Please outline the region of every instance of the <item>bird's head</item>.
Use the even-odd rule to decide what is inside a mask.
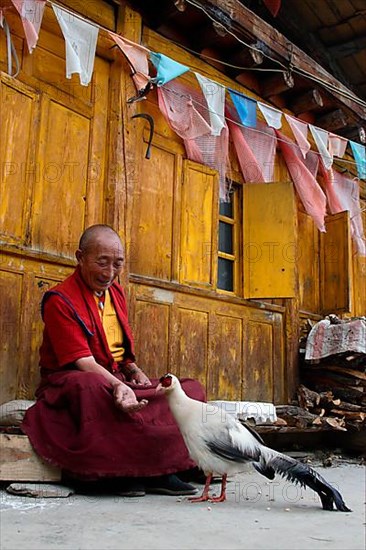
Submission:
[[[165,393],[168,393],[172,391],[172,390],[180,385],[178,378],[174,375],[170,373],[167,373],[159,379],[159,383],[156,389],[156,393],[161,391]]]

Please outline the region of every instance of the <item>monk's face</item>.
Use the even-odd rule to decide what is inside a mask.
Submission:
[[[109,232],[99,232],[88,245],[87,249],[83,251],[79,250],[75,253],[77,258],[83,280],[89,287],[92,291],[104,291],[108,289],[116,278],[122,271],[124,260],[124,254],[122,245],[117,235]]]

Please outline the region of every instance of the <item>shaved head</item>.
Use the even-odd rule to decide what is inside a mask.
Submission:
[[[95,292],[105,291],[109,288],[115,279],[122,271],[124,260],[124,254],[122,242],[117,232],[113,230],[110,226],[102,224],[98,224],[89,227],[85,230],[80,239],[79,248],[76,252],[76,256],[81,276],[89,288]]]
[[[79,243],[79,250],[85,253],[103,236],[112,236],[116,237],[120,240],[118,233],[111,227],[105,224],[97,224],[89,227],[85,230],[81,236]]]

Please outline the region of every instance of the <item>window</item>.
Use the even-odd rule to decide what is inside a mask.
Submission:
[[[230,198],[230,202],[220,203],[219,210],[218,260],[218,269],[217,288],[223,291],[237,293],[239,292],[238,284],[239,254],[239,203],[240,185],[233,183],[231,189]]]

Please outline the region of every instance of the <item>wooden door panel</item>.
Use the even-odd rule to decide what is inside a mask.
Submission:
[[[90,121],[83,116],[51,100],[44,100],[42,107],[42,119],[41,142],[39,155],[40,181],[36,187],[33,207],[32,226],[32,246],[46,252],[67,257],[73,257],[84,224],[89,145]]]
[[[0,322],[1,326],[0,337],[1,346],[0,369],[0,403],[3,403],[14,398],[17,387],[17,378],[19,363],[19,334],[17,330],[21,323],[21,307],[23,288],[23,274],[18,272],[1,271],[0,284]]]
[[[217,244],[218,196],[218,175],[216,171],[192,161],[184,161],[183,170],[181,224],[180,267],[180,282],[210,288],[216,286]]]
[[[27,207],[31,198],[32,178],[32,173],[34,169],[34,158],[31,158],[34,153],[34,137],[35,130],[33,121],[37,113],[37,95],[27,87],[17,83],[12,84],[8,77],[2,75],[0,84],[1,106],[0,124],[1,128],[0,152],[1,180],[0,229],[2,237],[8,242],[24,243],[26,238],[27,222]]]
[[[165,304],[153,303],[137,299],[135,306],[135,321],[133,327],[136,343],[136,349],[138,350],[137,361],[138,365],[144,370],[150,378],[159,378],[166,372],[168,363],[169,325],[169,305]]]
[[[300,308],[307,311],[317,313],[320,307],[319,270],[319,252],[320,248],[319,239],[319,232],[312,219],[306,212],[298,211],[298,234],[299,236],[298,251],[299,302]]]
[[[262,322],[249,320],[246,324],[244,329],[246,336],[246,343],[244,357],[243,380],[243,400],[250,401],[257,401],[272,402],[274,397],[274,392],[273,385],[274,381],[273,376],[273,328],[271,324]]]
[[[129,253],[130,271],[137,274],[170,280],[172,275],[173,233],[173,196],[178,167],[177,155],[173,152],[160,146],[153,146],[150,159],[141,160],[142,166],[140,180],[137,184],[133,200],[133,226]]]
[[[210,396],[226,400],[241,400],[242,363],[243,337],[242,319],[237,317],[233,317],[226,315],[212,315],[210,323],[210,356],[208,376],[208,391]]]
[[[350,215],[349,210],[325,217],[326,232],[321,234],[321,306],[323,314],[334,313],[350,312],[352,308],[352,262],[350,224]]]
[[[171,368],[173,373],[177,374],[183,377],[191,377],[197,379],[206,387],[208,356],[208,328],[209,316],[208,312],[204,311],[191,310],[183,308],[178,308],[175,312],[173,323],[175,326],[172,336],[176,340],[171,343],[174,347],[174,352],[172,355],[172,363]]]

